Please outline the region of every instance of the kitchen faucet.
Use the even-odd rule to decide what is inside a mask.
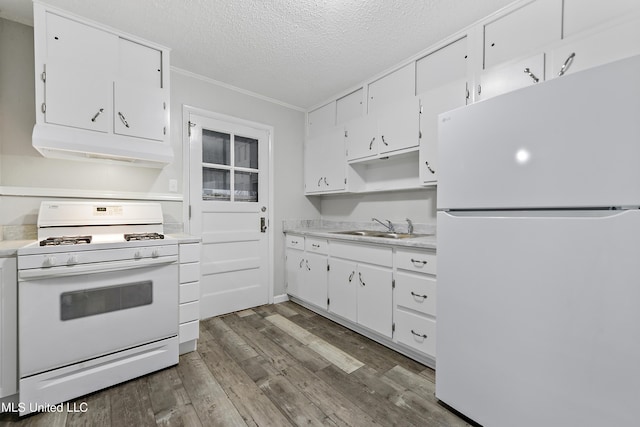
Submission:
[[[376,218],[372,218],[372,221],[375,221],[379,223],[388,229],[389,232],[395,232],[394,226],[393,225],[391,221],[387,220],[387,224],[381,221]]]
[[[408,234],[413,234],[414,228],[412,221],[408,218],[406,218],[406,220],[408,224]]]

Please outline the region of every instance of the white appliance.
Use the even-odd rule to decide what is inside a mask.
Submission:
[[[439,115],[438,252],[437,398],[484,426],[573,426],[638,425],[640,414],[640,57],[634,57],[553,80]]]
[[[42,202],[38,217],[38,242],[18,250],[18,292],[19,378],[20,414],[24,415],[154,371],[178,363],[178,241],[164,236],[162,210],[158,203],[84,202]]]

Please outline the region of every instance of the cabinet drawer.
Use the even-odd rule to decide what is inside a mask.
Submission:
[[[327,255],[328,251],[328,247],[327,240],[318,239],[312,238],[305,238],[305,250],[309,252],[313,252]]]
[[[179,342],[181,343],[193,340],[198,339],[199,335],[199,321],[195,320],[197,321],[193,321],[179,325]]]
[[[196,320],[199,320],[199,301],[194,301],[196,302],[192,302],[184,304],[180,304],[179,309],[179,324]]]
[[[391,267],[392,265],[392,249],[388,247],[379,247],[364,245],[349,244],[337,241],[332,241],[329,248],[330,256],[352,260],[356,261],[380,266]]]
[[[305,245],[305,238],[301,236],[295,235],[291,235],[287,234],[286,239],[286,247],[296,249],[303,250]]]
[[[179,277],[180,283],[185,283],[199,281],[200,277],[200,265],[199,261],[194,263],[182,264],[179,265]]]
[[[401,310],[396,310],[395,333],[395,338],[397,342],[406,345],[431,356],[435,357],[436,353],[436,322],[428,318]]]
[[[192,243],[190,244],[180,244],[179,249],[179,262],[181,263],[200,262],[200,243]]]
[[[436,317],[436,281],[434,277],[402,272],[396,272],[396,285],[394,298],[397,306],[402,306],[432,316]]]
[[[395,264],[396,268],[405,270],[436,275],[436,256],[435,252],[419,251],[401,249],[397,249],[395,256]]]
[[[190,282],[192,283],[181,284],[179,288],[179,303],[181,304],[199,300],[199,282]]]

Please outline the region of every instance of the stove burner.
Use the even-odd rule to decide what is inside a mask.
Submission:
[[[151,240],[164,239],[164,235],[156,232],[151,232],[153,233],[136,233],[124,234],[124,238],[126,241],[139,240]]]
[[[87,244],[91,242],[93,236],[63,236],[59,237],[50,237],[43,240],[39,242],[40,247],[41,246],[69,245],[85,243]]]

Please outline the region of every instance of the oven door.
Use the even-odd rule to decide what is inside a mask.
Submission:
[[[136,264],[110,269],[107,263],[98,263],[100,269],[92,273],[86,265],[77,267],[84,269],[82,274],[51,275],[34,276],[28,279],[22,278],[19,284],[19,362],[21,378],[177,335],[178,331],[178,274],[177,257],[173,256],[151,265]]]

